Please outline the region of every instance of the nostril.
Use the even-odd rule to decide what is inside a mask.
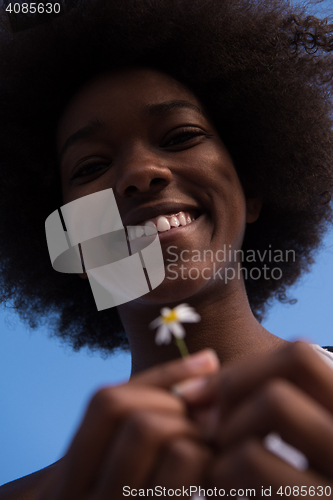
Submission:
[[[150,186],[157,186],[163,184],[167,184],[167,183],[166,179],[160,178],[153,178],[150,183]]]
[[[168,180],[163,178],[154,177],[152,180],[146,179],[140,179],[136,182],[132,184],[127,186],[123,192],[125,196],[132,196],[139,192],[144,192],[160,190],[168,185]]]
[[[127,195],[131,195],[132,194],[136,192],[134,191],[138,191],[138,188],[136,186],[132,185],[130,186],[128,186],[125,191]]]

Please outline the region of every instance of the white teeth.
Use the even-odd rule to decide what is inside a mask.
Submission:
[[[176,216],[172,216],[170,219],[169,224],[170,222],[171,227],[177,227],[181,224],[180,223],[177,217]]]
[[[135,236],[138,238],[144,235],[145,232],[143,227],[141,226],[136,226],[135,231]]]
[[[167,218],[163,216],[162,216],[158,218],[157,223],[157,230],[160,232],[164,232],[170,229],[170,224]]]
[[[191,223],[194,219],[190,215],[180,211],[177,215],[161,216],[157,218],[156,224],[151,220],[146,221],[144,225],[128,227],[128,234],[129,240],[133,240],[140,237],[145,236],[151,236],[157,234],[157,232],[165,232],[169,230],[174,227],[184,226]]]
[[[181,212],[178,214],[178,218],[180,225],[186,225],[186,217],[184,213],[185,212]]]
[[[146,237],[147,236],[155,235],[157,233],[157,229],[155,224],[151,221],[146,221],[144,228]]]

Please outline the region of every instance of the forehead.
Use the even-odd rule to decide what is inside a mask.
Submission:
[[[58,145],[77,129],[98,118],[104,119],[108,117],[119,117],[119,112],[123,117],[128,110],[132,115],[142,110],[145,105],[174,100],[182,100],[199,106],[199,102],[193,93],[184,85],[169,75],[152,69],[141,68],[137,69],[126,69],[111,73],[100,75],[89,82],[80,89],[71,100],[64,111],[58,127]]]

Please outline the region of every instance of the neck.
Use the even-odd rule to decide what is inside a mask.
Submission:
[[[167,345],[157,346],[154,341],[156,332],[148,328],[149,323],[159,315],[161,307],[174,307],[182,302],[187,302],[201,315],[201,321],[197,323],[184,323],[186,334],[185,341],[190,354],[208,347],[214,349],[222,363],[239,360],[257,354],[268,352],[280,347],[287,342],[267,331],[255,318],[250,308],[243,283],[241,289],[224,291],[220,295],[208,293],[199,297],[192,296],[189,300],[181,300],[176,304],[147,304],[137,301],[133,301],[117,307],[129,340],[132,357],[132,375],[153,366],[180,357],[179,350],[173,342]]]

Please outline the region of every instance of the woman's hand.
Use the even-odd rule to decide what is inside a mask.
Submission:
[[[189,378],[211,374],[218,369],[218,360],[212,351],[206,350],[186,358],[155,367],[132,378],[130,382],[120,386],[103,388],[95,394],[90,403],[82,423],[66,455],[57,469],[37,494],[38,500],[124,499],[123,489],[126,485],[129,489],[152,488],[158,485],[173,489],[192,484],[198,484],[206,463],[210,456],[208,448],[203,442],[197,425],[188,419],[184,403],[168,391],[171,386]]]
[[[192,407],[197,420],[210,429],[211,442],[216,449],[216,456],[208,478],[209,487],[228,488],[255,488],[257,496],[261,496],[261,488],[271,488],[271,497],[280,499],[289,494],[306,498],[321,496],[325,497],[325,486],[329,497],[333,494],[333,369],[309,346],[299,341],[271,354],[228,366],[206,381],[186,382],[177,386],[176,391]],[[307,470],[300,471],[265,448],[263,438],[272,431],[278,433],[282,439],[303,453],[308,458],[309,466]]]

